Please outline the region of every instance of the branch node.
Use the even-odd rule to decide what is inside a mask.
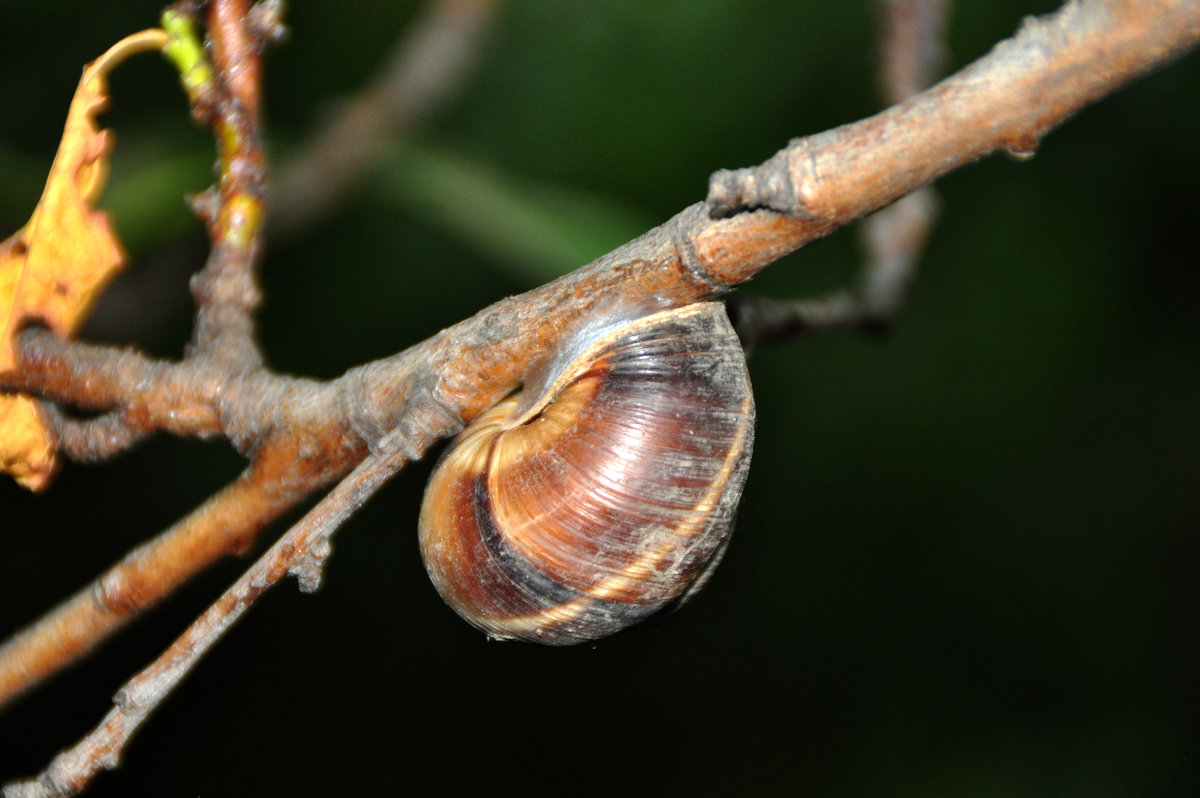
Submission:
[[[147,437],[149,431],[132,425],[123,411],[113,411],[90,419],[75,419],[66,417],[57,406],[49,405],[46,412],[58,436],[58,442],[61,450],[74,461],[92,463],[104,461],[127,451]]]
[[[1002,151],[1014,160],[1020,162],[1027,161],[1033,158],[1040,143],[1040,137],[1032,133],[1021,136],[1015,136],[1004,142],[1001,147]]]
[[[314,593],[320,588],[323,578],[325,565],[332,552],[332,545],[328,538],[318,540],[303,554],[296,561],[288,570],[288,575],[296,577],[299,589],[302,593]]]
[[[289,30],[283,21],[285,6],[283,0],[261,0],[252,6],[248,20],[251,33],[266,43],[280,43],[286,40],[289,34]]]
[[[714,275],[713,271],[701,256],[696,246],[695,238],[696,232],[704,229],[708,214],[703,203],[697,203],[687,208],[671,220],[669,228],[674,249],[683,267],[698,283],[711,288],[719,295],[728,292],[733,286]]]
[[[217,213],[220,207],[220,198],[215,188],[211,186],[200,192],[187,195],[185,199],[191,210],[207,228],[211,228],[217,217]]]
[[[112,698],[113,704],[122,710],[126,712],[134,708],[136,704],[134,697],[131,692],[127,687],[123,687],[114,694]]]
[[[708,194],[706,200],[712,218],[726,218],[745,211],[767,209],[801,219],[814,219],[818,216],[811,210],[809,200],[812,195],[812,164],[806,153],[809,148],[807,139],[797,139],[759,166],[732,170],[720,169],[710,177]]]

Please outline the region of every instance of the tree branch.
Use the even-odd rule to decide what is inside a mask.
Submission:
[[[310,592],[318,589],[322,567],[330,552],[329,540],[346,519],[401,467],[421,453],[436,439],[422,431],[405,427],[397,429],[384,444],[390,455],[367,458],[250,568],[153,663],[128,682],[115,694],[113,707],[98,727],[72,747],[60,753],[38,778],[4,786],[4,798],[44,798],[77,794],[100,772],[116,767],[134,733],[199,660],[267,589],[289,574],[296,576],[303,591]]]
[[[708,200],[714,214],[737,217],[710,234],[764,243],[761,254],[728,259],[741,262],[732,277],[763,267],[759,263],[781,249],[789,251],[962,166],[1000,149],[1024,158],[1033,153],[1042,137],[1088,104],[1194,47],[1200,34],[1200,11],[1190,4],[1159,0],[1098,0],[1088,3],[1070,3],[1055,15],[1028,20],[1015,37],[996,46],[991,53],[936,86],[867,120],[795,141],[763,165],[746,170],[720,171],[711,180]],[[744,213],[761,209],[793,217],[790,225],[781,224],[777,215]]]
[[[742,292],[729,302],[730,317],[745,348],[819,332],[856,327],[871,332],[888,331],[905,302],[923,250],[939,210],[939,202],[933,189],[926,185],[866,218],[860,234],[866,257],[856,286],[818,299],[783,301]],[[885,106],[900,102],[931,84],[940,70],[944,55],[943,38],[948,8],[945,0],[878,0],[881,24],[880,87]]]
[[[269,456],[260,457],[252,468],[172,527],[132,551],[82,590],[0,646],[0,707],[85,654],[192,577],[225,556],[244,553],[266,525],[340,474],[323,466],[305,477],[296,464],[304,462],[293,451],[282,447]]]
[[[1056,15],[1027,23],[1016,37],[941,84],[870,119],[796,141],[759,167],[713,175],[708,199],[573,274],[516,298],[506,299],[404,353],[350,371],[321,392],[333,414],[323,431],[346,446],[333,451],[308,446],[324,439],[317,433],[300,433],[290,424],[309,418],[303,393],[278,389],[284,379],[267,374],[262,401],[278,408],[271,436],[239,433],[237,421],[221,416],[221,430],[254,455],[256,470],[266,458],[274,467],[262,487],[306,485],[312,473],[335,474],[357,461],[360,465],[283,538],[156,662],[126,686],[103,724],[75,748],[61,755],[39,780],[6,786],[5,796],[59,794],[80,789],[98,770],[113,766],[135,728],[222,632],[270,585],[292,570],[307,588],[316,583],[332,530],[385,479],[521,383],[541,353],[589,317],[617,306],[647,312],[723,295],[784,255],[961,166],[998,149],[1028,154],[1043,136],[1088,103],[1194,47],[1200,39],[1200,6],[1166,0],[1100,0],[1067,6]],[[22,361],[38,362],[38,337],[22,338]],[[287,448],[305,465],[289,466],[268,456]]]
[[[714,174],[708,204],[694,204],[666,223],[571,274],[521,296],[506,299],[402,354],[367,364],[324,386],[319,413],[313,413],[313,395],[284,378],[262,372],[242,374],[220,393],[245,399],[199,409],[198,417],[221,417],[221,429],[244,451],[253,451],[268,438],[258,412],[271,414],[266,426],[312,467],[332,463],[330,480],[397,428],[419,429],[443,438],[518,386],[541,352],[595,313],[620,305],[649,312],[720,296],[795,249],[986,153],[1036,140],[1092,100],[1195,46],[1200,34],[1200,9],[1163,0],[1108,1],[1068,6],[1056,16],[1028,22],[1017,37],[937,86],[874,117],[797,141],[758,168]],[[41,362],[47,357],[29,337],[22,338],[21,362]],[[38,375],[18,374],[9,387],[37,393]],[[121,385],[137,385],[145,375],[122,374]],[[110,367],[97,361],[89,371],[102,376]]]
[[[211,0],[208,25],[211,43],[213,85],[202,90],[207,102],[213,103],[208,117],[218,141],[218,182],[210,197],[193,205],[209,223],[212,248],[206,265],[189,283],[197,305],[195,328],[189,355],[203,355],[243,369],[260,368],[263,362],[254,339],[253,314],[262,299],[253,273],[261,250],[263,207],[267,175],[260,133],[261,56],[266,32],[257,23],[263,15],[251,13],[251,0]]]

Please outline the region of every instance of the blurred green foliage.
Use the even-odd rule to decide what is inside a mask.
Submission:
[[[886,341],[843,334],[755,351],[750,360],[760,415],[755,460],[731,552],[703,598],[669,622],[584,649],[560,651],[487,644],[440,605],[416,559],[415,520],[426,463],[403,474],[341,533],[322,593],[302,598],[289,585],[264,601],[147,726],[122,770],[99,780],[93,795],[322,794],[369,791],[884,796],[1189,796],[1200,788],[1199,654],[1200,344],[1196,245],[1200,64],[1195,55],[1078,115],[1027,164],[994,157],[941,181],[944,212],[908,309]],[[303,238],[271,245],[264,261],[261,337],[274,367],[322,377],[399,350],[494,301],[583,263],[702,198],[710,171],[760,162],[788,141],[873,112],[873,19],[869,3],[668,2],[520,0],[506,5],[480,67],[451,106],[380,164],[363,192]],[[187,274],[204,261],[203,238],[180,198],[211,180],[212,141],[192,124],[170,68],[143,55],[114,74],[111,123],[119,141],[107,197],[133,257],[88,334],[174,356],[188,336]],[[26,623],[237,474],[241,462],[223,446],[160,439],[103,468],[70,467],[44,498],[1,484],[0,634]],[[15,230],[36,201],[80,67],[123,34],[155,23],[155,4],[64,1],[12,8],[0,79],[8,110],[0,129],[0,223]],[[292,37],[267,60],[270,149],[283,161],[321,118],[368,79],[419,6],[380,1],[294,4]],[[33,771],[100,718],[113,689],[160,650],[244,565],[228,562],[87,663],[0,715],[0,779]],[[850,229],[784,260],[750,286],[771,296],[810,295],[852,280],[859,252]],[[951,69],[961,67],[1053,2],[991,0],[957,6],[950,32]]]

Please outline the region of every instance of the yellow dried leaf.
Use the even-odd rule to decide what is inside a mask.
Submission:
[[[0,373],[13,369],[16,361],[11,339],[21,326],[36,319],[63,337],[76,333],[98,295],[117,272],[123,260],[123,251],[105,213],[92,207],[104,187],[112,135],[98,127],[95,118],[107,101],[107,72],[134,53],[162,49],[167,35],[161,30],[151,29],[126,37],[85,68],[70,107],[63,136],[40,201],[27,224],[0,245]],[[0,470],[11,474],[31,491],[46,488],[55,468],[55,448],[52,432],[40,421],[36,401],[24,396],[0,395]]]

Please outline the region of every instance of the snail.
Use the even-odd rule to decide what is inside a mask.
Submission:
[[[743,351],[720,303],[701,303],[596,327],[571,335],[519,391],[478,416],[454,441],[433,471],[423,502],[418,529],[425,567],[440,595],[455,611],[490,637],[565,646],[607,636],[690,599],[702,586],[723,554],[749,465],[753,436],[754,406]]]

